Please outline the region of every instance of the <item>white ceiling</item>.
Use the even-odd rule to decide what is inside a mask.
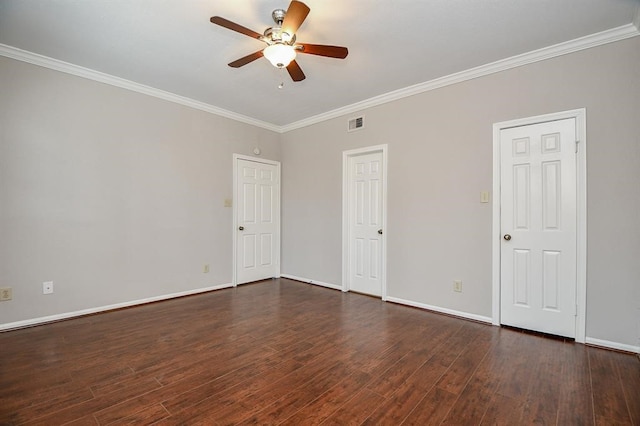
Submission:
[[[549,46],[630,24],[638,17],[639,0],[303,0],[312,10],[296,35],[300,42],[340,45],[349,47],[349,56],[343,60],[299,54],[298,61],[308,78],[300,83],[293,83],[285,72],[272,67],[264,57],[239,69],[228,68],[227,63],[260,49],[265,45],[259,41],[210,23],[208,19],[216,14],[260,33],[273,24],[271,13],[273,9],[289,7],[287,0],[0,0],[0,43],[142,84],[277,126],[284,126],[400,89]],[[276,88],[281,81],[286,82],[283,89]]]

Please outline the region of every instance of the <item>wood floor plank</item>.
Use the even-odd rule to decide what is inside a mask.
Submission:
[[[366,389],[361,389],[353,398],[349,400],[339,409],[328,417],[322,424],[324,426],[355,426],[363,424],[366,420],[376,409],[384,401],[383,397]]]
[[[453,394],[459,395],[462,391],[481,361],[483,360],[487,352],[492,346],[496,335],[492,329],[476,324],[470,324],[469,331],[473,332],[473,336],[468,338],[467,342],[461,342],[456,346],[463,349],[459,355],[450,365],[445,374],[441,377],[436,386]]]
[[[286,419],[314,400],[317,396],[341,382],[346,377],[350,376],[352,371],[345,363],[337,363],[330,369],[320,374],[313,380],[309,381],[285,394],[280,398],[262,410],[256,412],[251,416],[238,424],[245,425],[258,424],[269,425],[276,424],[281,419]]]
[[[318,358],[315,363],[304,365],[292,359],[285,360],[282,364],[258,375],[247,383],[241,383],[228,389],[223,393],[211,396],[187,408],[169,405],[171,401],[167,402],[173,417],[184,423],[191,423],[199,420],[204,421],[208,419],[230,423],[238,422],[249,416],[254,412],[260,411],[291,390],[291,387],[298,387],[307,380],[329,369],[338,362],[331,360],[329,355],[325,354],[325,358]]]
[[[589,356],[594,408],[595,415],[597,424],[632,424],[629,412],[626,403],[623,387],[620,381],[620,376],[615,361],[614,363],[616,353],[597,348],[589,348],[588,352]]]
[[[593,410],[593,405],[591,379],[589,368],[588,349],[585,345],[573,345],[569,344],[562,346],[560,354],[562,357],[561,365],[562,369],[560,384],[560,395],[558,411],[558,424],[585,425],[593,425],[595,421]]]
[[[636,357],[625,354],[618,354],[615,361],[619,369],[620,379],[622,385],[630,416],[633,424],[640,425],[640,357]]]
[[[441,424],[480,424],[489,406],[490,401],[494,394],[497,384],[496,375],[486,375],[481,373],[473,376],[456,400]]]
[[[559,342],[548,339],[539,339],[536,345],[535,356],[535,361],[531,368],[536,379],[532,380],[524,404],[520,421],[521,424],[556,424],[559,407],[562,372],[562,363],[560,358],[562,353],[563,342]]]
[[[416,407],[430,389],[434,387],[437,382],[442,376],[448,368],[442,364],[440,358],[433,356],[427,361],[411,376],[403,383],[398,388],[393,394],[382,403],[370,417],[368,417],[364,424],[374,425],[379,424],[400,424]]]
[[[405,419],[401,425],[405,426],[413,425],[417,426],[440,425],[459,396],[437,387],[433,387],[415,407],[409,415]]]
[[[173,414],[185,409],[190,409],[198,401],[211,398],[226,390],[246,381],[247,373],[252,374],[260,371],[261,367],[256,367],[261,361],[266,363],[264,370],[281,373],[280,367],[274,366],[275,356],[269,355],[262,359],[239,369],[227,371],[234,362],[229,362],[227,366],[221,368],[225,373],[221,374],[215,368],[211,369],[217,372],[210,375],[200,374],[193,377],[164,386],[158,389],[110,406],[95,414],[101,423],[117,421],[133,414],[142,406],[161,403]],[[207,391],[213,392],[203,397],[201,393]],[[182,405],[175,401],[182,401]]]
[[[281,425],[286,425],[295,426],[303,424],[308,425],[318,425],[328,418],[331,414],[338,410],[347,401],[364,388],[367,383],[371,380],[371,375],[363,372],[355,372],[322,394],[281,423]]]
[[[71,422],[66,423],[65,422],[63,426],[96,426],[98,425],[97,421],[94,416],[90,415],[87,416],[83,417],[82,417]]]
[[[234,343],[234,350],[230,351],[224,350],[217,350],[212,352],[216,355],[209,357],[204,357],[196,363],[191,363],[171,370],[156,376],[161,384],[166,385],[178,382],[194,375],[202,376],[204,375],[213,378],[226,374],[240,367],[245,364],[251,363],[254,359],[277,354],[275,350],[262,346],[246,347],[241,350],[236,348]],[[274,359],[273,364],[277,363]]]
[[[489,403],[486,411],[481,421],[481,425],[492,425],[508,426],[520,424],[523,424],[521,420],[525,402],[524,401],[504,396],[498,393],[494,393]]]
[[[109,407],[115,406],[136,396],[141,394],[145,394],[160,387],[157,381],[153,380],[147,380],[138,382],[127,388],[123,389],[118,392],[114,392],[99,398],[94,398],[81,403],[67,406],[61,409],[61,406],[56,407],[44,415],[41,413],[25,413],[25,423],[43,425],[61,424],[72,421],[80,417],[84,417],[89,414],[98,412]]]
[[[93,400],[93,396],[88,388],[82,388],[72,389],[68,388],[64,391],[48,399],[43,400],[39,399],[32,399],[28,405],[24,405],[19,408],[8,407],[6,408],[13,411],[12,416],[15,422],[22,423],[37,418],[46,416],[58,411],[60,406],[71,406]]]
[[[413,425],[448,424],[509,424],[554,423],[559,425],[640,424],[640,362],[634,356],[541,337],[386,302],[370,297],[332,290],[285,279],[277,279],[24,329],[0,333],[0,425],[83,425],[112,424],[200,425],[233,424],[396,424]]]
[[[242,393],[234,395],[228,401],[225,394],[223,401],[228,404],[221,410],[212,415],[211,419],[224,424],[237,424],[258,413],[266,409],[287,395],[290,395],[292,391],[304,386],[312,377],[316,380],[326,375],[329,375],[332,370],[345,368],[340,361],[333,362],[327,361],[308,366],[304,366],[279,380],[269,385],[267,389],[263,388],[246,394]]]
[[[165,400],[163,404],[171,414],[179,414],[185,411],[196,411],[193,407],[206,401],[214,399],[219,400],[218,395],[225,394],[225,397],[235,390],[241,391],[252,387],[261,382],[266,386],[263,376],[272,377],[274,378],[283,376],[301,368],[302,364],[296,362],[291,360],[285,360],[281,364],[275,365],[260,362],[248,365],[216,380],[206,383],[174,397]]]
[[[513,371],[512,366],[521,363],[515,358],[520,355],[522,341],[528,337],[520,333],[516,333],[509,330],[498,329],[499,340],[491,349],[480,363],[444,419],[442,424],[480,424],[491,403],[492,399],[502,383],[506,380],[510,380]]]
[[[142,409],[133,414],[112,423],[102,423],[105,424],[115,424],[138,425],[149,425],[169,417],[169,412],[161,405],[153,405]]]
[[[439,350],[444,343],[456,333],[455,327],[444,329],[432,329],[429,333],[422,336],[420,340],[414,340],[413,343],[417,341],[422,342],[429,342],[429,344],[422,344],[417,346],[410,351],[387,369],[377,373],[377,378],[368,385],[368,389],[386,398],[390,396],[393,392],[413,374]]]
[[[113,392],[117,392],[121,390],[136,384],[141,381],[148,380],[158,380],[143,374],[136,374],[128,375],[118,380],[109,381],[105,383],[103,382],[99,382],[96,384],[89,386],[94,396],[99,397]],[[158,382],[159,386],[161,384]]]
[[[32,409],[41,404],[51,404],[50,400],[58,403],[62,403],[62,399],[66,398],[81,397],[84,395],[86,399],[91,399],[92,395],[88,388],[78,387],[70,381],[60,385],[55,381],[48,385],[44,382],[38,382],[42,384],[32,387],[33,391],[28,393],[24,392],[24,384],[13,392],[8,392],[0,398],[2,402],[1,409],[7,412],[13,412],[16,417],[18,412]]]

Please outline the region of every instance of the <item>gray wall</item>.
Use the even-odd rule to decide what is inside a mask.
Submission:
[[[491,205],[479,203],[479,193],[492,187],[492,123],[582,107],[587,107],[588,217],[587,337],[640,346],[638,326],[640,315],[640,225],[636,215],[640,206],[640,36],[417,95],[366,110],[366,129],[346,134],[346,116],[281,135],[140,94],[0,57],[0,270],[0,285],[14,287],[14,301],[0,303],[0,324],[14,322],[229,283],[231,279],[231,209],[223,207],[224,198],[231,198],[232,153],[251,154],[252,146],[261,146],[264,158],[282,161],[282,273],[341,285],[341,179],[343,150],[385,143],[389,144],[388,293],[394,297],[483,316],[491,316]],[[53,279],[56,289],[54,295],[42,295],[41,282]],[[451,292],[453,279],[463,280],[464,293]],[[201,273],[204,263],[212,265],[210,274]]]
[[[232,278],[232,208],[224,208],[224,198],[232,198],[232,153],[251,154],[253,146],[260,146],[265,158],[280,160],[279,134],[137,93],[5,58],[0,58],[0,261],[0,286],[13,286],[13,301],[0,303],[0,324],[77,311],[230,283]],[[55,292],[51,295],[42,295],[42,281],[54,280]],[[203,264],[210,264],[211,273],[203,274]]]
[[[365,110],[365,129],[347,134],[346,123],[354,114],[286,133],[282,136],[283,186],[283,273],[341,285],[341,198],[342,150],[389,143],[388,178],[388,295],[411,301],[491,317],[491,204],[480,204],[480,191],[492,189],[492,124],[502,121],[585,107],[587,111],[588,234],[587,337],[636,346],[640,345],[638,326],[640,311],[640,167],[640,36],[450,86]],[[463,280],[463,293],[452,293],[452,280]]]

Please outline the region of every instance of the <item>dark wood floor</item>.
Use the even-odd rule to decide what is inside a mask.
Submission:
[[[0,334],[0,424],[82,425],[109,424],[246,424],[327,425],[532,424],[640,424],[640,362],[636,356],[599,349],[453,318],[357,295],[280,279]]]

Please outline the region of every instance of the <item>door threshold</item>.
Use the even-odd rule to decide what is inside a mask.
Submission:
[[[349,293],[352,293],[360,295],[378,299],[382,300],[382,297],[380,296],[375,295],[357,291],[353,290],[348,290]]]
[[[549,339],[558,340],[566,342],[575,342],[575,338],[568,337],[532,330],[501,324],[501,328],[504,328],[513,331],[520,332],[524,334],[535,335],[535,336],[544,337]]]

